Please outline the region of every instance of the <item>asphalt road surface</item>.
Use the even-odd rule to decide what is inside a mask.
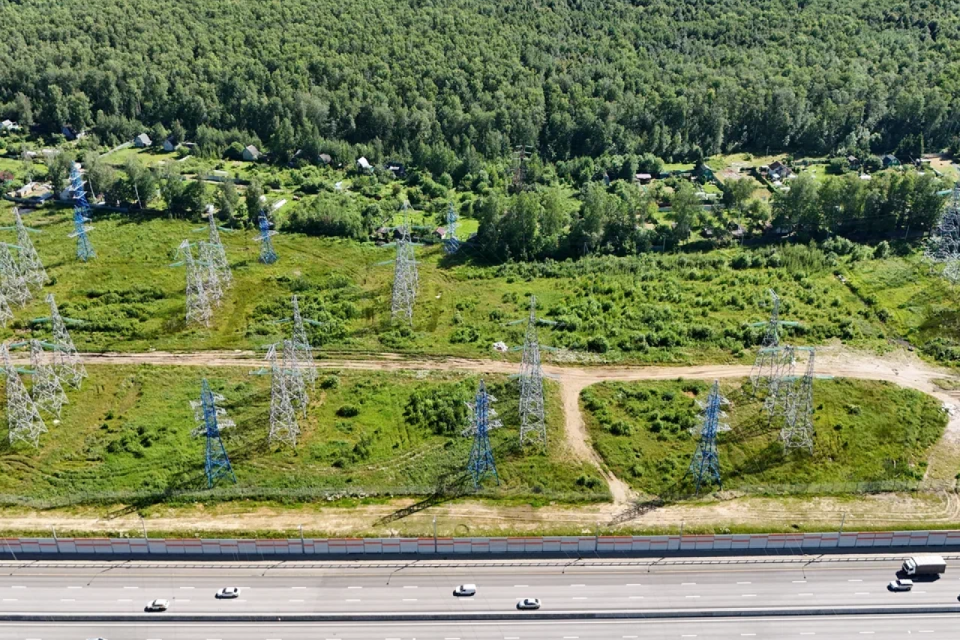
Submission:
[[[158,597],[170,600],[170,613],[220,615],[270,613],[348,613],[514,612],[517,600],[527,597],[540,598],[545,611],[625,611],[695,609],[809,608],[935,604],[958,605],[960,570],[950,567],[939,581],[918,582],[911,593],[891,593],[886,587],[900,565],[900,558],[863,560],[840,558],[822,562],[799,558],[769,564],[753,559],[741,560],[598,562],[591,567],[569,562],[434,563],[413,562],[316,564],[264,563],[207,564],[175,563],[0,563],[0,613],[73,613],[120,614],[141,613],[147,602]],[[460,583],[476,583],[477,595],[455,598],[451,591]],[[240,587],[239,599],[217,600],[214,592],[226,586]]]
[[[195,624],[127,624],[119,623],[54,625],[48,624],[9,624],[0,628],[0,635],[5,640],[72,640],[101,637],[111,640],[612,640],[671,639],[724,640],[842,639],[877,640],[908,637],[956,639],[960,625],[960,615],[904,616],[820,617],[652,621],[592,621],[481,623],[464,623],[288,624],[264,625],[211,623]]]

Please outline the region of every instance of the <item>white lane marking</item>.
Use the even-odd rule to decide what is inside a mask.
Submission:
[[[414,585],[406,585],[402,588],[409,589],[415,589],[419,587],[415,585]]]
[[[6,598],[1,601],[6,602],[16,602],[17,600],[18,599],[10,598]]]
[[[304,602],[304,600],[302,599],[290,599],[289,602]]]
[[[738,585],[749,585],[753,583],[749,581],[745,581],[743,582],[737,582]]]
[[[514,636],[510,636],[508,637],[504,637],[504,640],[519,640],[519,637]]]
[[[460,638],[458,637],[446,637],[448,638],[444,638],[444,640],[460,640]]]
[[[862,582],[862,579],[848,579],[848,582]]]
[[[583,584],[572,584],[569,586],[574,587],[584,587],[587,585]]]
[[[632,640],[637,638],[639,637],[635,635],[632,635],[628,636],[623,636],[621,637],[625,640]]]
[[[24,586],[16,585],[18,586],[13,586],[10,588],[15,589],[25,589],[28,587]]]
[[[579,637],[577,636],[564,636],[563,639],[566,640],[579,640]]]
[[[804,584],[808,581],[804,580],[793,580],[792,582],[795,584]]]
[[[757,634],[753,633],[741,633],[740,635],[745,637],[748,636],[754,636]]]
[[[918,630],[918,633],[934,633],[934,630]]]
[[[644,597],[642,596],[629,596],[629,599],[644,599]]]
[[[132,599],[118,599],[118,602],[132,602]]]
[[[625,586],[629,587],[638,586],[642,586],[642,584],[640,583],[629,583]]]
[[[862,635],[870,634],[874,634],[876,632],[872,631],[860,631],[862,632],[858,632]]]
[[[402,600],[405,602],[415,602],[418,600],[415,598],[406,598]]]
[[[796,595],[801,596],[812,596],[815,594],[811,593],[799,593]]]
[[[359,599],[347,599],[346,602],[361,602],[361,600]]]
[[[190,602],[190,600],[188,599],[177,599],[175,600],[179,603]]]
[[[693,638],[698,636],[695,634],[683,634],[685,635],[681,635],[681,637],[688,638]]]
[[[139,589],[139,587],[137,586],[124,586],[123,589]]]
[[[571,599],[576,600],[585,600],[589,598],[585,597],[574,597]]]
[[[800,635],[815,635],[815,632],[801,632]]]
[[[182,590],[192,590],[196,587],[190,586],[180,586],[182,587],[178,587]]]
[[[684,597],[689,598],[698,598],[701,596],[697,595],[687,595]]]
[[[868,592],[855,592],[855,595],[870,595],[870,593]]]
[[[683,586],[692,586],[698,584],[694,582],[685,582],[680,584]]]
[[[742,594],[742,597],[756,597],[756,594]]]
[[[68,586],[67,589],[81,589],[84,587],[80,586]]]
[[[360,586],[349,586],[346,588],[351,589],[361,589],[364,587]]]
[[[922,591],[916,590],[918,591],[914,591],[914,593],[923,594],[927,593],[925,592],[927,591]]]
[[[75,602],[75,599],[60,599],[61,602]]]
[[[295,590],[304,590],[308,587],[302,586],[295,586],[291,588]]]
[[[514,588],[526,588],[529,586],[527,585],[514,585]]]

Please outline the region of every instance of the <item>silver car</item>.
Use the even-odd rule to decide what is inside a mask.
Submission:
[[[887,588],[891,591],[908,591],[912,590],[914,584],[912,580],[908,579],[897,579],[890,582]]]
[[[216,594],[216,599],[231,599],[239,597],[239,589],[236,587],[226,587],[219,590]]]
[[[525,598],[517,603],[517,609],[524,610],[532,610],[539,609],[541,605],[540,600],[535,598]]]
[[[159,611],[166,611],[169,606],[169,602],[164,599],[155,599],[146,605],[145,610],[150,612]]]

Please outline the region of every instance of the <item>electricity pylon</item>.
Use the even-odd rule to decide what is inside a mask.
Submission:
[[[772,424],[779,424],[785,419],[795,378],[794,374],[796,361],[796,352],[798,348],[787,345],[775,349],[769,378],[767,380],[767,394],[764,400],[763,408]]]
[[[232,274],[219,233],[221,231],[231,232],[228,228],[218,226],[215,217],[214,213],[211,208],[206,214],[208,223],[206,228],[195,229],[195,231],[200,231],[207,230],[208,234],[208,238],[206,244],[206,254],[205,258],[212,264],[217,274],[219,282],[223,288],[228,288],[232,283]],[[203,253],[203,247],[200,252]]]
[[[0,349],[6,380],[6,391],[8,431],[9,442],[13,444],[17,441],[22,441],[35,447],[39,447],[39,436],[48,431],[36,405],[27,390],[17,370],[12,364],[7,344],[1,344]]]
[[[31,397],[38,408],[60,417],[63,404],[69,403],[55,369],[45,353],[44,348],[56,349],[55,345],[31,339],[29,344],[32,374],[32,380]]]
[[[8,301],[1,288],[0,289],[0,325],[5,329],[9,321],[13,319],[14,316],[11,309]]]
[[[469,405],[472,412],[472,424],[463,431],[463,436],[473,436],[473,443],[466,470],[471,474],[475,488],[478,488],[484,479],[489,476],[493,477],[499,486],[499,478],[489,439],[489,431],[498,428],[503,425],[497,418],[497,414],[491,405],[497,399],[487,393],[483,380],[481,380],[473,403]]]
[[[270,345],[266,358],[269,365],[269,373],[271,377],[271,395],[270,418],[268,440],[271,444],[284,442],[295,449],[300,431],[297,421],[285,368],[285,364],[277,353],[277,344]]]
[[[446,217],[446,231],[443,243],[445,253],[450,254],[456,253],[460,247],[460,242],[457,237],[458,221],[458,217],[452,201],[448,205]]]
[[[799,326],[797,322],[786,322],[779,319],[780,305],[780,298],[771,288],[769,292],[772,302],[770,320],[764,323],[755,323],[751,325],[757,327],[762,326],[766,327],[764,338],[756,358],[750,378],[754,395],[758,395],[762,391],[771,387],[777,370],[782,364],[783,355],[780,343],[781,328],[785,326]]]
[[[935,263],[943,265],[942,276],[954,284],[960,282],[960,182],[958,182],[952,191],[950,200],[935,229],[931,231],[930,237],[926,244],[924,254],[927,259]]]
[[[699,427],[692,428],[690,432],[699,434],[699,439],[696,450],[690,464],[687,474],[692,477],[696,487],[696,494],[699,495],[702,485],[706,482],[714,481],[722,489],[721,473],[716,441],[717,433],[730,430],[728,426],[720,421],[726,415],[721,408],[727,404],[727,400],[719,393],[719,381],[715,381],[711,389],[705,404],[699,403],[702,409]]]
[[[260,243],[260,250],[259,261],[264,264],[273,264],[278,261],[278,256],[273,246],[272,237],[279,232],[270,229],[272,224],[269,220],[265,211],[261,210],[258,219],[258,224],[259,234],[255,240]]]
[[[86,233],[94,228],[85,224],[90,221],[90,207],[86,197],[83,179],[80,173],[80,164],[74,163],[71,168],[71,180],[70,189],[75,203],[73,217],[75,231],[68,236],[77,240],[76,254],[78,259],[85,262],[97,255]]]
[[[36,229],[25,227],[19,209],[14,207],[15,227],[3,227],[2,230],[15,230],[17,237],[17,245],[19,249],[19,269],[28,285],[40,289],[48,280],[47,274],[30,237],[30,233],[41,233]]]
[[[418,271],[407,216],[408,205],[405,201],[403,208],[403,222],[399,229],[400,235],[396,242],[396,251],[394,277],[391,304],[391,316],[393,320],[402,319],[412,326],[414,305],[418,289]]]
[[[283,373],[286,379],[286,383],[292,406],[306,415],[309,400],[306,388],[306,382],[303,369],[298,359],[298,350],[292,340],[284,340],[282,344],[282,351]]]
[[[195,437],[200,436],[205,437],[206,442],[205,453],[205,472],[208,483],[208,488],[212,488],[222,477],[237,482],[234,472],[221,437],[221,430],[227,428],[235,426],[234,422],[226,417],[226,410],[216,405],[224,400],[222,395],[213,393],[209,386],[208,381],[204,378],[202,382],[200,401],[190,401],[198,425],[191,434]]]
[[[515,191],[519,192],[525,187],[526,173],[526,165],[528,156],[532,153],[533,147],[526,145],[517,145],[514,151],[513,157],[514,161],[514,168],[512,181],[512,185]]]
[[[185,283],[185,303],[186,309],[185,316],[187,325],[198,324],[209,327],[212,316],[212,302],[208,288],[210,284],[211,272],[209,263],[199,264],[193,255],[192,245],[188,240],[184,240],[178,248],[177,255],[182,260],[170,266],[185,266],[186,272]]]
[[[53,294],[47,294],[46,299],[50,309],[50,317],[34,319],[34,323],[50,322],[52,331],[52,349],[54,364],[54,369],[59,379],[78,389],[87,375],[85,368],[82,364],[77,350],[66,326],[66,320],[60,314]],[[76,324],[80,321],[70,320]]]
[[[32,297],[29,285],[19,263],[12,250],[19,250],[19,246],[0,242],[0,289],[7,301],[21,307],[25,305]]]
[[[543,386],[540,347],[538,338],[535,296],[530,296],[530,312],[526,330],[520,374],[520,385],[521,389],[519,409],[521,422],[520,431],[520,446],[530,443],[546,447],[547,439],[544,410]]]
[[[812,454],[814,449],[813,400],[813,383],[815,364],[815,348],[805,348],[809,355],[805,374],[791,386],[785,405],[785,412],[784,423],[780,433],[780,437],[786,454],[795,449],[803,449]]]
[[[305,326],[307,324],[322,326],[320,322],[310,319],[304,320],[301,314],[297,295],[293,295],[291,300],[293,313],[291,318],[285,318],[279,322],[292,322],[292,336],[291,340],[297,365],[300,369],[304,380],[311,385],[315,384],[317,373],[313,352]]]

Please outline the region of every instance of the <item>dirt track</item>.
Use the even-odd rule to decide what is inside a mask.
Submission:
[[[560,384],[568,445],[578,457],[595,465],[607,480],[615,505],[627,505],[633,497],[631,489],[607,470],[589,441],[579,403],[580,391],[593,384],[609,381],[669,380],[681,377],[695,379],[737,378],[749,376],[751,367],[747,365],[655,366],[565,366],[544,365],[545,374]],[[900,352],[883,357],[850,351],[839,347],[818,348],[817,375],[887,381],[933,395],[950,407],[959,403],[960,393],[942,391],[933,380],[953,377],[949,371],[933,366],[906,352]],[[393,371],[406,370],[434,370],[510,374],[517,372],[517,364],[503,360],[439,359],[417,359],[394,354],[384,354],[372,359],[318,359],[318,366],[325,369]],[[207,366],[260,367],[262,355],[251,351],[230,352],[171,353],[163,352],[82,354],[83,361],[89,364],[148,364],[174,366]],[[960,412],[953,411],[941,445],[952,454],[940,457],[945,465],[953,465],[960,448]]]

